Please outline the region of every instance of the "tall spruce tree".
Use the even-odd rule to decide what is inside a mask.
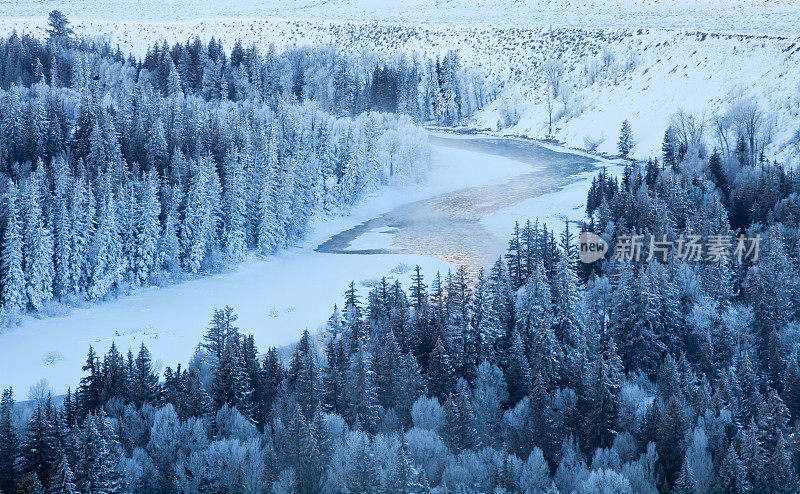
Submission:
[[[427,379],[427,388],[430,394],[444,401],[452,390],[455,383],[454,371],[450,356],[444,343],[440,337],[436,343],[428,358]]]
[[[27,425],[21,465],[22,474],[35,475],[37,479],[51,479],[57,466],[58,456],[56,439],[54,433],[53,426],[50,422],[47,412],[42,404],[37,405]]]
[[[345,384],[346,406],[345,417],[353,424],[358,424],[368,431],[374,430],[379,419],[379,410],[378,391],[375,381],[376,377],[370,366],[370,357],[364,348],[363,344],[359,343],[358,347],[351,357],[348,371],[345,377]]]
[[[296,393],[296,397],[303,413],[307,417],[311,417],[320,399],[319,376],[310,334],[306,329],[295,349],[288,371],[287,376],[289,384]]]
[[[21,232],[18,204],[18,191],[17,186],[9,180],[5,197],[6,215],[5,221],[6,225],[2,245],[2,255],[0,262],[0,311],[11,316],[24,310],[26,306],[25,285],[25,276],[22,269],[23,263],[23,240]]]
[[[19,472],[17,468],[16,460],[18,453],[18,436],[14,426],[14,401],[12,388],[3,389],[2,398],[0,401],[0,491],[5,492],[13,492],[19,479]]]
[[[160,389],[158,378],[153,369],[152,359],[149,351],[142,342],[138,353],[134,362],[133,371],[129,378],[129,395],[131,400],[139,406],[144,404],[157,405],[160,399]]]

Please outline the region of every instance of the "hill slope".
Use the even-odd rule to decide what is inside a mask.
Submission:
[[[101,0],[13,1],[0,2],[5,17],[40,17],[50,9],[57,8],[77,19],[157,21],[196,20],[225,17],[269,17],[345,21],[361,20],[409,24],[444,24],[493,26],[607,28],[661,28],[688,30],[704,30],[756,34],[800,34],[800,3],[789,0],[481,0],[297,0],[245,0],[233,2],[210,2],[198,0],[169,0],[162,2],[141,2],[133,0],[116,0],[111,3]]]
[[[264,46],[272,42],[279,46],[335,44],[342,51],[388,53],[403,51],[426,57],[440,56],[452,49],[459,50],[463,64],[480,69],[500,98],[475,118],[474,124],[502,131],[542,138],[550,132],[543,66],[547,60],[560,60],[564,67],[562,86],[566,89],[552,104],[552,136],[574,147],[594,147],[603,152],[616,152],[616,137],[623,119],[631,119],[636,143],[634,156],[657,154],[667,122],[679,109],[707,120],[744,100],[756,102],[763,110],[764,133],[770,137],[766,155],[795,162],[800,66],[797,62],[800,37],[800,2],[744,0],[662,1],[646,0],[561,0],[526,2],[502,0],[380,2],[333,0],[329,1],[293,0],[283,2],[250,0],[228,4],[181,0],[143,5],[126,0],[115,0],[113,10],[95,0],[81,1],[64,0],[55,2],[24,1],[3,4],[0,32],[15,30],[41,32],[48,10],[59,7],[72,19],[78,34],[106,37],[125,51],[141,54],[157,40],[182,41],[194,36],[223,38],[228,44],[238,38]],[[709,124],[705,133],[710,146],[715,144]]]

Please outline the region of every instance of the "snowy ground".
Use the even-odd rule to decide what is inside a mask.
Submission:
[[[319,222],[302,245],[267,259],[252,259],[231,272],[206,276],[165,288],[149,288],[118,300],[75,310],[63,317],[39,319],[27,318],[22,325],[0,336],[0,388],[14,385],[21,397],[31,385],[43,377],[58,394],[76,384],[81,376],[80,368],[90,344],[102,355],[113,341],[124,351],[145,342],[161,367],[187,361],[204,333],[214,308],[230,305],[236,310],[242,331],[253,334],[260,349],[292,343],[306,327],[313,331],[326,321],[350,280],[355,280],[363,293],[383,276],[408,284],[413,266],[420,265],[426,273],[453,268],[447,263],[435,258],[403,254],[393,255],[322,254],[314,251],[315,247],[332,235],[403,204],[462,188],[500,183],[531,170],[531,166],[505,158],[470,151],[434,146],[434,168],[424,183],[397,189],[385,189],[365,201],[348,216]],[[491,224],[504,236],[509,232],[505,221],[522,220],[544,214],[571,215],[588,185],[588,180],[582,186],[574,185],[534,203],[502,211],[501,218]],[[381,230],[361,235],[350,248],[385,248],[391,246],[392,233]],[[559,212],[552,207],[563,203],[567,210]]]
[[[143,2],[135,0],[4,0],[0,4],[5,17],[40,17],[51,9],[58,8],[75,18],[98,20],[110,19],[158,22],[216,18],[257,18],[270,17],[346,21],[366,21],[410,24],[455,25],[575,27],[584,28],[662,28],[688,30],[707,30],[744,33],[767,33],[776,34],[798,33],[800,4],[790,0],[446,0],[241,0],[234,2],[191,0],[167,0],[159,2]]]
[[[394,243],[396,234],[394,228],[387,228],[386,227],[373,229],[361,235],[349,244],[346,250],[355,251],[377,249],[390,249]]]

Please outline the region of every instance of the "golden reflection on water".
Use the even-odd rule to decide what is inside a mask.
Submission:
[[[572,175],[592,169],[592,161],[588,158],[551,151],[529,142],[498,139],[473,139],[467,140],[435,137],[434,144],[482,151],[491,154],[506,156],[535,165],[536,169],[529,173],[517,176],[502,184],[467,188],[444,194],[403,206],[334,236],[318,247],[317,251],[333,253],[410,253],[437,257],[458,266],[464,266],[472,275],[482,267],[490,266],[505,251],[507,238],[486,230],[481,223],[482,219],[500,210],[555,190],[573,181]],[[373,229],[393,227],[395,235],[394,248],[365,251],[345,250],[355,238]],[[492,159],[487,155],[487,167]],[[528,218],[520,218],[521,223]]]

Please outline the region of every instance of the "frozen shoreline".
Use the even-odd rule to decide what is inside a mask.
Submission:
[[[39,318],[26,316],[21,324],[0,335],[0,388],[13,386],[22,397],[34,383],[45,378],[57,394],[77,385],[82,374],[80,370],[90,345],[102,356],[114,340],[123,353],[130,347],[134,352],[143,341],[151,352],[159,370],[180,362],[186,364],[205,331],[214,308],[230,305],[236,310],[242,332],[252,333],[260,349],[288,344],[296,340],[304,329],[315,330],[326,321],[350,281],[355,279],[363,296],[369,284],[382,277],[397,278],[407,287],[411,272],[407,268],[419,264],[427,274],[452,268],[449,264],[436,258],[405,254],[367,255],[343,255],[318,253],[313,250],[330,236],[402,204],[470,186],[500,183],[529,170],[529,166],[509,159],[492,156],[487,168],[487,156],[474,152],[434,147],[433,168],[424,182],[399,188],[385,188],[364,200],[346,216],[318,221],[301,244],[266,259],[252,257],[229,272],[211,274],[162,288],[146,288],[112,301],[71,310],[66,316]]]

